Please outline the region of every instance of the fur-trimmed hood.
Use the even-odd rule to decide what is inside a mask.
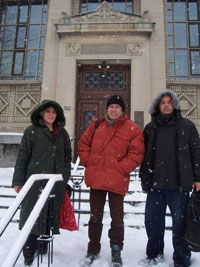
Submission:
[[[176,93],[168,89],[167,89],[160,91],[160,92],[156,97],[153,102],[149,110],[149,112],[151,116],[155,115],[159,113],[159,104],[162,98],[166,95],[167,95],[171,96],[172,100],[172,103],[173,107],[176,111],[180,111],[179,103],[178,98]]]
[[[57,114],[56,121],[54,121],[58,124],[63,124],[64,127],[65,123],[65,119],[64,112],[62,108],[56,101],[52,100],[51,100],[46,99],[42,101],[36,109],[32,112],[31,117],[31,122],[35,125],[40,125],[40,123],[41,117],[40,112],[44,111],[46,108],[51,106],[55,108]]]

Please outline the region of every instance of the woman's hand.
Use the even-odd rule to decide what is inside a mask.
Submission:
[[[16,193],[19,193],[22,187],[23,186],[14,186],[14,189]]]

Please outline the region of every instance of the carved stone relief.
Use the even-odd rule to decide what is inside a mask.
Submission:
[[[30,122],[30,114],[40,102],[41,96],[41,90],[40,85],[18,85],[14,84],[16,85],[0,85],[0,122],[10,123],[15,122],[23,123]]]
[[[66,43],[65,46],[65,55],[67,56],[71,56],[80,55],[80,44],[76,44],[72,43],[68,44],[70,43]]]
[[[143,42],[137,41],[139,42],[135,42],[131,44],[128,44],[127,51],[128,49],[127,53],[132,55],[135,56],[141,56],[143,53]]]
[[[170,89],[176,92],[178,96],[180,107],[181,111],[183,116],[190,119],[196,119],[200,118],[200,113],[197,108],[198,104],[198,95],[200,95],[200,87],[196,85],[170,85]]]

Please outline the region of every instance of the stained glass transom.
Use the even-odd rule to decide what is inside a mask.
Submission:
[[[90,89],[122,89],[123,87],[123,72],[86,72],[85,77],[85,88]]]

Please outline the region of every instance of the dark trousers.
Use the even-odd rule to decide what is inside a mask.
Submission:
[[[185,260],[190,259],[190,252],[180,247],[181,239],[185,226],[186,213],[187,203],[189,196],[189,192],[183,192],[171,190],[157,190],[153,189],[148,193],[147,198],[145,210],[145,224],[148,240],[146,251],[148,258],[155,257],[160,254],[163,254],[164,250],[164,242],[165,222],[166,208],[169,207],[171,214],[172,218],[172,222],[173,246],[175,251],[179,246],[179,251],[178,262],[183,264]],[[174,254],[174,261],[176,262],[175,252]]]
[[[89,224],[88,234],[89,236],[88,253],[95,254],[99,254],[101,246],[100,242],[102,231],[103,225],[102,223],[104,211],[104,207],[106,199],[106,195],[108,194],[109,205],[111,218],[112,219],[111,224],[108,235],[110,239],[110,245],[118,245],[122,251],[123,246],[124,234],[124,226],[123,217],[124,213],[123,206],[124,196],[107,191],[91,189],[90,192],[90,208],[91,212]]]

